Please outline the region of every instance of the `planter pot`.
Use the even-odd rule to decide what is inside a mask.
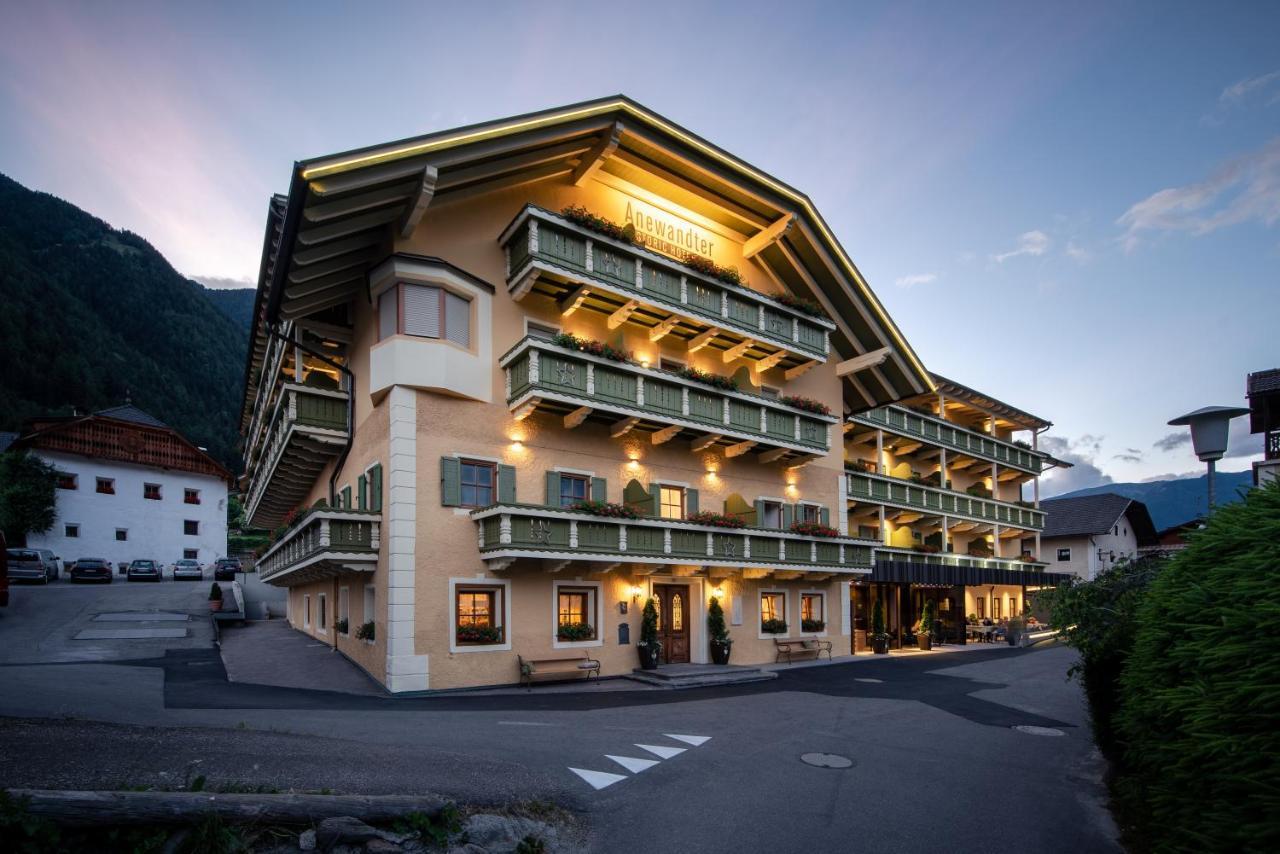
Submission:
[[[717,665],[727,665],[730,658],[731,648],[731,644],[727,642],[720,642],[712,641],[710,644],[710,650],[712,662]]]
[[[889,651],[889,639],[887,638],[873,638],[872,641],[873,653],[881,655],[887,655]]]
[[[221,611],[223,602],[220,600],[209,600],[209,607],[211,612],[216,612]]]
[[[639,644],[637,648],[639,653],[640,661],[642,669],[649,670],[657,669],[661,645],[656,644],[652,645]]]
[[[1007,633],[1006,638],[1008,645],[1016,647],[1020,645],[1021,639],[1021,632],[1015,631],[1011,631]]]
[[[927,634],[921,634],[917,636],[918,650],[927,651],[932,649],[932,637]]]

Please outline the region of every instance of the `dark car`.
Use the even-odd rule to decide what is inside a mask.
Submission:
[[[22,548],[11,548],[6,550],[8,567],[7,576],[10,581],[21,580],[37,581],[43,584],[48,584],[53,577],[52,565],[37,550]]]
[[[7,552],[7,545],[3,531],[0,531],[0,607],[6,607],[9,603],[8,576],[7,569],[8,565]]]
[[[73,582],[85,580],[96,580],[111,583],[112,577],[111,564],[104,559],[88,557],[78,559],[70,572],[70,580]]]
[[[239,558],[221,558],[216,561],[214,565],[214,579],[220,581],[234,581],[236,573],[240,572],[242,568]]]
[[[127,581],[143,580],[159,582],[162,577],[162,566],[154,560],[144,559],[139,559],[131,562],[127,569]]]

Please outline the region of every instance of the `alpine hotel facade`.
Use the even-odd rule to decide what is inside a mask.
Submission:
[[[773,662],[776,637],[823,636],[840,656],[868,649],[871,607],[882,601],[895,644],[905,643],[925,598],[938,600],[945,628],[962,640],[965,615],[1021,612],[1026,589],[1052,582],[1038,556],[1039,502],[1020,499],[1050,460],[1034,444],[1047,422],[927,372],[806,196],[626,98],[615,97],[298,163],[288,193],[270,201],[243,407],[246,512],[252,524],[277,530],[258,567],[264,581],[287,587],[290,624],[331,644],[395,692],[515,683],[525,660],[588,654],[611,676],[635,669],[643,603],[654,597],[664,662],[709,662],[706,614],[711,597],[720,598],[731,633],[733,663]]]

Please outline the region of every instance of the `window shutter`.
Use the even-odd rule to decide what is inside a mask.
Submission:
[[[796,517],[796,505],[789,503],[783,503],[781,507],[782,527],[785,530],[789,530]]]
[[[594,501],[607,501],[607,483],[605,478],[591,478],[590,499]]]
[[[403,284],[403,327],[406,334],[424,337],[440,338],[440,294],[438,288]]]
[[[342,499],[342,505],[344,509],[350,509],[353,507],[352,500],[352,488],[348,485],[342,489],[341,493]]]
[[[360,510],[368,510],[368,492],[366,475],[362,474],[357,478],[357,505]]]
[[[454,457],[441,457],[441,472],[442,506],[459,506],[461,502],[460,461]]]
[[[819,507],[819,521],[823,526],[830,527],[830,510],[825,506]]]
[[[497,471],[498,483],[497,487],[498,502],[503,503],[516,503],[516,472],[514,467],[510,465],[500,464]]]
[[[375,512],[381,512],[382,508],[382,469],[380,464],[376,464],[369,470],[370,486],[370,494],[369,509]]]
[[[697,489],[687,488],[685,491],[685,510],[686,516],[699,512],[699,498]]]
[[[758,498],[754,503],[756,518],[755,524],[760,527],[764,527],[766,522],[764,507],[765,502]]]
[[[650,500],[649,515],[657,517],[661,515],[661,509],[660,488],[659,484],[651,483],[649,485]]]
[[[446,291],[444,295],[445,307],[445,332],[447,339],[464,347],[470,347],[470,301]]]
[[[553,471],[548,471],[546,474],[546,480],[545,505],[551,507],[560,507],[560,473]]]
[[[383,340],[396,334],[398,317],[398,286],[394,286],[379,295],[379,340]]]

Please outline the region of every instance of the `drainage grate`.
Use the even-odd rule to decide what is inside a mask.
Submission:
[[[807,753],[800,757],[801,761],[811,766],[836,769],[847,769],[854,765],[853,760],[844,756],[828,753]]]
[[[1040,736],[1057,737],[1065,736],[1064,731],[1054,728],[1044,727],[1032,725],[1016,725],[1011,728],[1021,733]]]

